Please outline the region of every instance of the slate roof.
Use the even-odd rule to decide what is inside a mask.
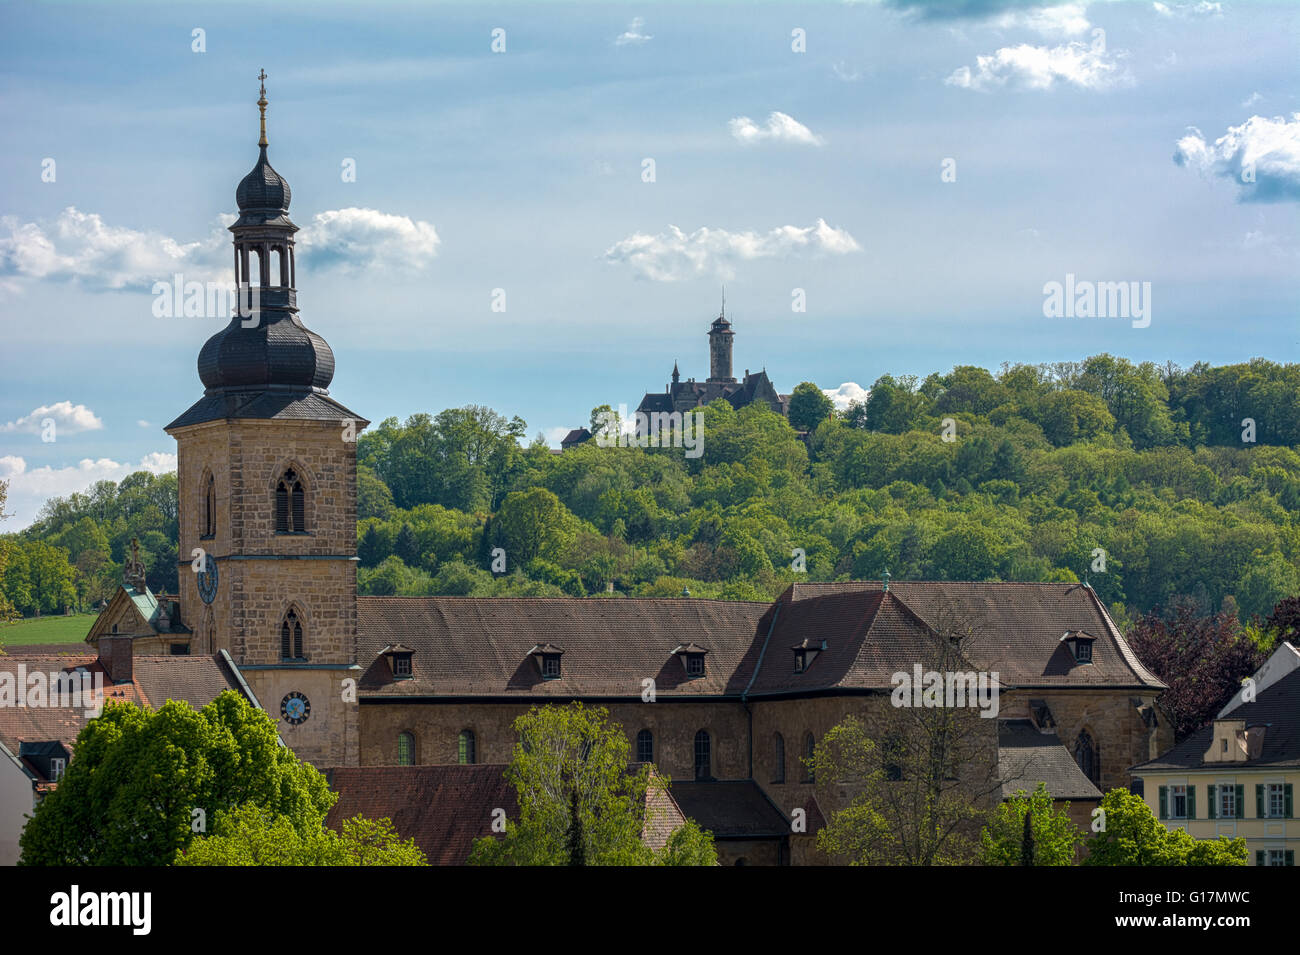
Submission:
[[[1054,732],[1041,732],[1030,720],[1024,719],[999,720],[998,731],[999,757],[999,775],[1002,780],[1002,799],[1011,798],[1019,789],[1032,794],[1039,782],[1043,782],[1054,799],[1079,800],[1100,800],[1103,794],[1081,770],[1072,756]]]
[[[713,781],[674,781],[670,791],[686,818],[695,820],[701,828],[710,831],[717,840],[738,839],[777,838],[790,835],[790,822],[753,780],[717,780]]]
[[[515,792],[505,779],[506,764],[473,764],[334,768],[324,771],[331,788],[340,796],[326,817],[326,826],[341,830],[343,821],[360,814],[368,818],[389,818],[402,838],[414,839],[432,865],[466,865],[475,839],[492,834],[493,809],[504,809],[507,818],[518,821],[519,815]],[[650,785],[644,841],[653,848],[660,849],[684,818],[674,799],[662,785]]]
[[[352,412],[327,395],[314,392],[266,390],[207,394],[166,427],[166,431],[210,421],[230,419],[315,420],[341,421],[352,419],[359,431],[369,424],[368,420]]]
[[[607,599],[427,597],[358,597],[358,646],[360,662],[369,666],[359,682],[360,694],[372,698],[430,695],[532,697],[567,699],[583,696],[641,699],[643,679],[654,678],[657,696],[706,697],[741,693],[757,658],[756,627],[769,604],[685,598]],[[414,648],[412,679],[392,682],[386,661],[376,655],[395,638]],[[709,649],[704,676],[688,679],[674,649],[689,640]],[[563,647],[561,677],[544,681],[531,650],[546,643]]]
[[[1079,584],[1061,583],[907,581],[891,581],[889,591],[936,631],[950,629],[954,622],[969,621],[976,631],[963,649],[978,669],[997,671],[1002,685],[1035,686],[1094,686],[1163,689],[1167,687],[1138,661],[1091,588]],[[780,599],[795,602],[846,592],[881,589],[878,582],[858,581],[838,583],[795,583]],[[1096,635],[1092,664],[1078,664],[1060,639],[1066,630],[1084,630]]]
[[[92,674],[102,674],[105,703],[130,702],[153,708],[159,707],[169,699],[183,700],[200,709],[226,689],[240,690],[241,683],[220,656],[134,656],[133,661],[133,678],[130,683],[112,684],[95,654],[78,655],[12,654],[0,656],[0,671],[12,672],[16,682],[19,666],[24,666],[27,674],[67,672],[83,667]],[[36,707],[0,706],[0,742],[16,754],[24,742],[60,741],[71,751],[78,735],[90,718],[84,707]]]
[[[1173,770],[1209,769],[1225,773],[1260,768],[1283,769],[1300,767],[1300,670],[1293,671],[1263,690],[1253,702],[1241,704],[1219,718],[1245,721],[1247,727],[1266,725],[1262,748],[1257,758],[1240,761],[1207,763],[1204,757],[1214,737],[1213,721],[1202,727],[1157,758],[1135,766],[1131,771],[1136,774]]]

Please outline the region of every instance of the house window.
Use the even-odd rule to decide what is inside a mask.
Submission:
[[[412,665],[411,656],[406,654],[394,654],[394,676],[410,676],[412,673]]]
[[[471,765],[476,763],[476,741],[474,731],[466,729],[460,732],[458,739],[458,762],[463,765]]]
[[[795,655],[795,661],[794,672],[797,674],[804,672],[806,666],[805,653],[801,650],[796,650]]]
[[[709,733],[701,728],[696,734],[694,740],[694,776],[696,780],[707,780],[712,778],[711,769],[711,741]]]
[[[204,517],[202,537],[209,538],[215,536],[216,516],[215,493],[215,484],[213,475],[209,473],[206,479],[204,493]]]
[[[1183,785],[1169,786],[1169,817],[1176,819],[1184,819],[1188,817],[1187,811],[1188,807],[1187,786]]]
[[[556,679],[560,677],[561,673],[561,659],[559,655],[552,654],[543,656],[543,677],[547,679]]]
[[[59,757],[55,757],[50,760],[50,781],[57,781],[61,779],[64,774],[66,766],[66,759]]]
[[[303,632],[301,623],[294,609],[290,609],[283,621],[281,631],[281,642],[282,660],[301,660],[305,659],[303,652]]]
[[[1287,815],[1285,807],[1285,785],[1280,783],[1268,784],[1266,788],[1267,796],[1267,815],[1272,818],[1281,818]]]
[[[653,733],[648,729],[643,729],[637,734],[636,741],[636,756],[637,762],[644,763],[651,763],[654,759]]]
[[[803,782],[808,783],[815,783],[815,775],[811,763],[815,750],[816,742],[813,733],[809,732],[805,734],[804,743],[804,750],[805,764]]]
[[[397,747],[397,758],[399,766],[411,766],[415,764],[415,742],[414,735],[409,732],[402,732],[398,734]]]
[[[169,651],[171,655],[190,655],[190,649],[189,644],[183,643],[169,643]]]
[[[1236,788],[1233,784],[1219,786],[1217,790],[1219,798],[1219,817],[1225,819],[1237,818]]]
[[[1081,640],[1077,642],[1076,653],[1076,660],[1080,663],[1090,663],[1092,658],[1092,646],[1091,642]]]
[[[690,677],[699,677],[704,675],[704,658],[702,654],[689,654],[687,657],[687,675]]]
[[[773,743],[774,768],[772,782],[776,784],[783,784],[785,781],[785,747],[783,735],[778,732],[774,734]]]
[[[1293,858],[1294,860],[1293,850],[1277,849],[1269,849],[1267,852],[1267,865],[1273,867],[1278,867],[1294,865]]]
[[[276,532],[284,534],[305,533],[305,489],[300,478],[292,468],[284,473],[276,487],[275,512]]]

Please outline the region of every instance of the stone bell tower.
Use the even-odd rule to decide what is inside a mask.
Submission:
[[[731,324],[725,317],[725,297],[724,297],[719,317],[713,322],[708,333],[710,356],[710,375],[708,381],[728,383],[737,381],[732,374],[732,347],[734,336]]]
[[[356,660],[356,437],[368,423],[328,396],[335,358],[325,340],[304,326],[297,309],[294,234],[299,228],[287,217],[292,192],[286,180],[271,167],[267,156],[265,73],[260,73],[261,150],[255,166],[237,185],[238,220],[232,225],[235,275],[241,291],[239,310],[200,350],[197,370],[205,388],[202,398],[165,429],[177,440],[182,615],[194,632],[193,653],[228,651],[261,704],[278,723],[283,739],[299,756],[321,767],[358,764],[357,706],[347,684],[361,675]]]

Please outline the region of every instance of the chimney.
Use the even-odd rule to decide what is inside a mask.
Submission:
[[[133,679],[132,638],[126,635],[103,635],[99,641],[99,661],[104,668],[108,680],[114,684],[129,683]]]

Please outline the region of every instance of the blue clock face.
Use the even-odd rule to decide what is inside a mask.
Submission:
[[[304,694],[295,691],[286,695],[282,701],[281,708],[282,717],[290,724],[295,726],[304,722],[310,716],[310,702]]]
[[[218,587],[218,573],[216,559],[210,554],[206,554],[204,570],[197,572],[197,583],[199,594],[204,603],[211,604],[215,597]]]

